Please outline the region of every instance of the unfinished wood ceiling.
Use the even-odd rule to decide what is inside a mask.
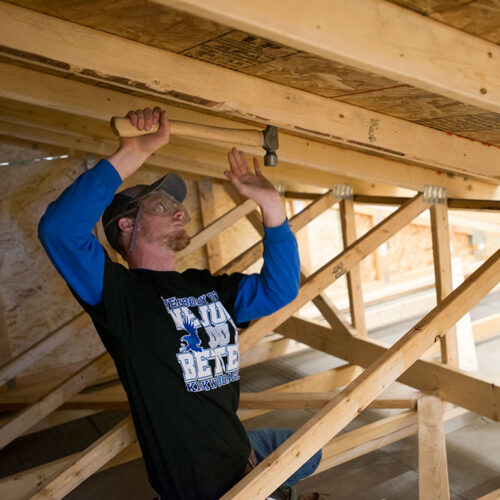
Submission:
[[[310,186],[330,187],[329,181],[317,175],[317,171],[421,191],[426,183],[446,187],[453,197],[500,199],[500,98],[499,47],[500,7],[496,1],[404,1],[360,0],[356,2],[315,0],[306,4],[293,0],[285,2],[210,0],[104,1],[18,0],[0,3],[3,25],[0,31],[0,135],[63,147],[77,148],[100,155],[99,141],[111,139],[89,125],[85,136],[75,141],[72,116],[104,122],[130,108],[164,103],[171,118],[218,126],[237,127],[275,125],[281,129],[280,160],[305,172],[300,182]],[[223,166],[218,157],[208,166],[207,175],[222,177]],[[180,161],[199,163],[200,159],[186,150]],[[284,170],[284,176],[296,181],[296,176]],[[67,114],[56,119],[53,110]]]
[[[322,58],[198,17],[147,1],[122,0],[109,2],[104,0],[74,1],[15,0],[11,2],[44,13],[202,61],[322,96],[490,144],[500,145],[500,114],[469,105],[369,72]],[[395,0],[396,3],[466,32],[496,43],[500,42],[500,3],[494,0],[456,1],[420,0]]]

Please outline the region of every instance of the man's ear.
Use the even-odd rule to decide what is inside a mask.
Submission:
[[[131,233],[133,230],[134,226],[134,222],[131,218],[123,217],[118,220],[118,226],[121,231],[127,233]]]

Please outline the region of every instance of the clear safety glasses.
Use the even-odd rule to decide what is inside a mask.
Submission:
[[[142,207],[142,211],[147,214],[162,216],[171,216],[177,214],[180,210],[183,214],[183,222],[186,223],[190,221],[190,216],[185,206],[163,190],[159,190],[155,192],[135,201],[134,206],[137,207]]]

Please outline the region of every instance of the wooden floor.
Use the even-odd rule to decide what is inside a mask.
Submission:
[[[301,492],[314,490],[329,494],[332,500],[409,500],[418,499],[417,437],[413,436],[302,481],[298,486]],[[500,425],[483,417],[469,413],[446,423],[446,435],[451,496],[452,500],[473,500],[500,487]],[[0,452],[0,478],[79,451],[89,445],[128,413],[121,411],[107,411],[44,431],[21,437]],[[156,495],[149,485],[142,460],[137,460],[94,475],[65,498],[69,500],[117,499],[151,500]],[[241,370],[243,391],[257,391],[343,364],[342,360],[311,350],[306,350],[279,360],[268,362]],[[312,410],[278,410],[245,422],[248,428],[279,427],[297,428],[313,414]],[[500,381],[500,334],[480,343],[478,347],[480,374],[495,380]],[[472,312],[473,320],[498,312],[500,304],[500,291],[485,298]],[[391,343],[416,322],[414,318],[406,322],[372,332],[373,337]],[[390,414],[391,410],[366,410],[344,430],[350,430]]]

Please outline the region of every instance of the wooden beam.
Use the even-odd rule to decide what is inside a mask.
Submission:
[[[453,289],[452,276],[451,246],[447,206],[445,202],[444,204],[436,204],[430,209],[431,217],[431,228],[433,251],[433,258],[435,273],[436,295],[438,305]],[[456,327],[454,326],[440,339],[442,361],[447,363],[458,368],[458,343]]]
[[[33,105],[21,105],[19,110],[13,109],[10,104],[7,112],[1,112],[5,104],[0,101],[0,135],[13,140],[22,140],[70,149],[89,152],[99,156],[109,156],[116,148],[116,138],[112,137],[108,126],[98,120],[81,117],[75,118],[65,113],[53,111],[41,113],[41,108],[34,109]],[[211,146],[173,137],[169,145],[148,158],[147,165],[220,179],[226,179],[223,173],[227,168],[227,151],[220,146]],[[390,194],[401,191],[401,189],[366,180],[356,179],[333,173],[327,170],[293,165],[283,161],[281,154],[280,168],[267,170],[266,175],[273,183],[286,184],[291,182],[330,188],[333,184],[349,182],[361,193],[368,193],[374,191]],[[488,194],[496,187],[477,181],[457,182],[457,187],[472,189],[471,184],[480,192],[485,188]],[[25,75],[32,78],[45,77],[42,73],[32,72]],[[63,84],[60,91],[79,91],[80,89],[65,89]],[[197,113],[192,118],[204,117],[203,113]],[[230,122],[226,125],[239,126],[238,122]],[[186,109],[184,120],[191,116]],[[436,176],[436,172],[430,172],[432,180]],[[99,92],[104,89],[89,86]],[[148,105],[163,104],[149,101]],[[370,160],[371,155],[361,155]]]
[[[395,380],[424,353],[435,340],[436,336],[441,335],[462,316],[464,311],[470,310],[499,280],[500,266],[500,249],[479,269],[403,337],[399,340],[335,398],[321,410],[221,498],[224,500],[250,498],[264,498],[284,481],[356,416],[389,384]]]
[[[322,448],[322,459],[314,475],[353,459],[366,454],[417,433],[418,427],[416,410],[409,410],[376,421],[354,430],[335,437]],[[443,416],[445,421],[450,420],[467,412],[461,408],[453,408],[445,412]]]
[[[261,392],[254,393],[242,392],[240,397],[239,409],[320,409],[333,400],[338,395],[338,391],[332,391],[330,392],[310,392],[274,393]],[[387,409],[415,408],[417,403],[417,395],[409,397],[400,397],[382,396],[372,401],[367,408]]]
[[[264,232],[262,220],[258,210],[256,210],[246,215],[248,220],[252,226],[261,237],[264,237]],[[239,204],[244,200],[244,197],[239,194],[231,184],[226,182],[224,185],[224,189],[234,203]]]
[[[197,183],[198,193],[202,222],[205,227],[207,226],[216,220],[215,201],[212,182],[210,178],[205,178]],[[221,244],[218,234],[209,241],[206,244],[207,257],[209,270],[213,273],[223,265],[223,257]]]
[[[27,61],[31,64],[46,66],[65,75],[74,75],[169,100],[247,120],[271,123],[279,127],[329,142],[341,144],[418,164],[486,179],[498,184],[498,148],[378,113],[236,72],[100,31],[2,2],[0,6],[0,15],[4,20],[0,41],[5,57]],[[369,131],[374,122],[378,125],[376,137],[369,138]],[[128,54],[126,58],[116,58],[116,53]],[[392,177],[403,178],[393,168]],[[280,151],[286,151],[285,144],[281,140]]]
[[[291,339],[284,338],[270,342],[266,342],[262,344],[258,344],[252,349],[243,354],[240,359],[240,368],[242,368],[290,354],[302,351],[309,348],[308,347]]]
[[[264,393],[282,393],[308,391],[313,392],[322,392],[331,391],[348,384],[362,373],[362,369],[355,365],[346,364],[339,367],[328,370],[282,384],[261,392]],[[243,421],[266,413],[271,410],[254,410],[242,409],[238,411],[238,417]]]
[[[249,199],[248,199],[241,204],[231,209],[221,217],[211,223],[191,238],[190,244],[183,250],[179,251],[176,255],[177,259],[181,259],[192,252],[200,248],[221,232],[229,227],[238,220],[254,210],[256,206],[255,202]]]
[[[308,206],[289,221],[291,230],[295,233],[334,204],[335,200],[332,195],[332,191],[328,191],[323,197]],[[262,257],[263,245],[261,240],[247,250],[238,256],[218,271],[218,274],[237,272],[242,272]]]
[[[477,499],[480,500],[498,500],[500,497],[500,488],[499,488]]]
[[[433,395],[430,395],[419,398],[418,403],[418,466],[419,488],[419,500],[426,500],[431,499],[440,500],[450,500],[450,494],[446,453],[445,433],[444,429],[442,405],[441,399]]]
[[[399,382],[406,384],[425,392],[431,392],[438,391],[442,399],[496,421],[500,421],[500,386],[490,380],[486,380],[438,362],[419,360],[398,378]],[[336,334],[332,330],[313,323],[295,318],[291,318],[275,330],[280,333],[324,352],[331,354],[354,364],[366,367],[388,351],[388,347],[372,339],[358,338],[351,336]]]
[[[492,200],[491,201],[485,200],[464,199],[448,198],[448,209],[464,210],[487,211],[495,213],[500,209],[500,202]],[[403,197],[372,195],[367,195],[355,194],[352,199],[357,203],[363,204],[384,205],[388,205],[395,206],[400,205],[410,198]],[[290,198],[299,199],[314,200],[320,197],[321,193],[302,192],[292,191],[285,191],[285,197]]]
[[[366,336],[367,334],[363,298],[360,265],[355,265],[346,275],[350,308],[351,322],[354,329],[361,335]],[[356,241],[356,226],[353,200],[343,199],[339,205],[339,212],[341,224],[344,249]]]
[[[62,472],[44,482],[33,492],[25,497],[32,500],[61,499],[79,485],[93,473],[127,446],[135,439],[135,433],[131,417],[127,417],[81,453],[77,457],[71,465]]]
[[[375,188],[378,194],[395,195],[383,186],[370,186],[373,182],[422,191],[427,184],[445,187],[449,196],[461,198],[482,198],[488,200],[500,200],[500,187],[458,175],[444,176],[438,171],[372,155],[298,137],[280,130],[280,164],[286,163],[295,164],[302,168],[291,171],[286,167],[286,174],[301,184],[331,188],[334,183],[351,183],[358,194],[371,194]],[[80,117],[89,117],[108,123],[111,116],[123,114],[125,110],[157,105],[164,107],[170,118],[208,125],[233,128],[249,128],[245,124],[192,110],[169,105],[152,97],[143,98],[7,64],[0,63],[2,78],[0,85],[0,97],[50,109],[52,115],[55,111],[71,113]],[[357,179],[356,183],[340,179],[332,180],[331,174],[343,175]],[[78,126],[78,121],[70,117],[64,121],[73,129]],[[224,179],[221,169],[219,177]],[[25,117],[33,114],[24,112]],[[250,153],[257,154],[253,148]],[[281,167],[275,171],[281,172]]]
[[[330,299],[326,293],[323,290],[321,293],[312,299],[312,301],[324,318],[335,332],[339,331],[343,334],[354,335],[357,333],[355,329],[344,320],[341,314]],[[312,273],[311,273],[303,263],[301,263],[301,281],[305,283]]]
[[[73,374],[56,387],[44,395],[37,401],[20,412],[8,423],[0,429],[0,449],[4,447],[28,429],[59,407],[72,396],[82,390],[99,376],[106,372],[112,364],[112,360],[108,354],[104,353]]]
[[[8,380],[13,378],[27,368],[70,338],[89,324],[90,320],[86,314],[82,313],[64,324],[53,332],[49,334],[29,348],[21,353],[12,360],[0,368],[0,385],[5,384]]]
[[[249,2],[233,2],[229,0],[157,0],[157,2],[273,41],[277,43],[383,76],[463,102],[495,112],[500,112],[500,78],[496,70],[496,62],[500,57],[500,48],[496,44],[474,36],[405,8],[386,1],[364,0],[353,2],[346,0],[313,0],[306,5],[298,0],[270,3],[263,0]],[[410,42],[407,34],[412,33]],[[381,28],[384,36],[380,36]]]
[[[409,202],[405,204],[379,224],[370,230],[366,234],[313,274],[307,280],[300,288],[297,298],[289,304],[272,314],[256,321],[240,335],[239,340],[240,352],[244,352],[316,296],[329,285],[344,274],[423,211],[431,205],[423,200],[423,195],[419,194]]]

